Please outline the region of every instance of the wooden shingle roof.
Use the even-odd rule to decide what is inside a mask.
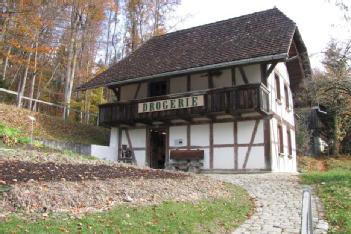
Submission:
[[[190,69],[199,68],[217,64],[224,64],[236,61],[248,61],[254,58],[266,58],[267,61],[272,59],[273,57],[287,59],[290,46],[297,31],[296,24],[276,8],[268,10],[191,28],[170,33],[152,38],[131,54],[91,80],[78,88],[78,90],[83,90],[103,86],[108,86],[145,77],[153,77],[171,74],[176,71],[186,71]],[[302,41],[299,43],[300,53],[308,53]]]

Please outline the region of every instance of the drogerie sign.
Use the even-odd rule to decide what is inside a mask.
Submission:
[[[172,99],[160,100],[151,102],[139,103],[138,106],[138,113],[142,113],[160,111],[170,110],[175,109],[190,108],[195,107],[204,106],[204,97],[205,96],[201,95],[200,96],[196,96],[184,97]]]

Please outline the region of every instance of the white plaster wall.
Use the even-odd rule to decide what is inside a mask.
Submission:
[[[191,125],[190,129],[191,135],[191,146],[209,146],[209,124],[202,124],[200,125]]]
[[[109,146],[112,147],[118,147],[118,128],[114,127],[112,127],[110,131],[110,139]]]
[[[139,148],[146,147],[146,129],[144,128],[142,129],[131,129],[130,128],[129,133],[133,146],[133,148]]]
[[[270,92],[270,107],[272,111],[278,115],[283,119],[288,122],[292,125],[294,125],[294,115],[293,108],[287,109],[285,98],[289,98],[289,102],[291,107],[293,107],[293,102],[292,93],[290,87],[290,83],[288,74],[287,69],[285,65],[285,63],[278,63],[276,67],[269,77],[268,80],[268,89]],[[280,88],[279,86],[281,97],[281,101],[279,102],[276,98],[276,91],[274,75],[276,73],[279,75],[280,79]],[[288,97],[285,96],[284,88],[285,84],[288,88]]]
[[[290,82],[289,77],[285,63],[278,63],[276,67],[268,79],[268,88],[270,92],[270,107],[272,111],[276,114],[280,122],[284,123],[288,122],[291,126],[295,125],[294,117],[293,104],[293,100],[292,93],[290,87]],[[279,172],[296,172],[296,147],[295,134],[293,130],[290,130],[291,134],[292,141],[293,157],[288,159],[287,127],[286,124],[281,124],[283,129],[284,156],[280,156],[278,150],[278,135],[277,126],[278,122],[275,118],[270,121],[271,127],[271,136],[272,170]],[[275,73],[279,75],[280,79],[280,87],[281,101],[279,102],[276,98],[276,90],[275,79],[274,77]],[[284,86],[288,86],[288,97],[285,96]],[[289,98],[290,109],[287,108],[286,103],[286,98]]]
[[[132,144],[138,167],[139,166],[145,166],[146,158],[146,152],[145,150],[135,149],[136,148],[146,148],[146,128],[139,128],[137,129],[129,129],[129,135],[131,139]],[[122,130],[122,135],[121,144],[123,145],[127,145],[128,148],[129,146],[128,141],[125,130]]]
[[[207,73],[199,73],[191,75],[191,90],[203,90],[208,89],[208,77]]]
[[[254,120],[252,121],[242,121],[238,122],[238,140],[238,144],[246,144],[250,143],[251,138],[254,128],[255,122]],[[254,143],[263,143],[264,141],[263,120],[259,120],[261,121],[259,122],[256,135],[254,139]]]
[[[220,76],[213,76],[213,82],[214,88],[217,88],[228,87],[232,86],[232,82],[231,69],[225,69],[220,71],[222,72]]]
[[[260,65],[256,64],[255,65],[243,66],[243,68],[247,77],[249,83],[260,83],[261,81],[261,76]],[[243,80],[240,72],[238,68],[236,68],[236,75],[235,73],[236,79],[236,85],[243,85],[245,84]]]
[[[187,126],[171,126],[169,129],[169,143],[170,147],[176,147],[175,140],[181,139],[183,140],[183,144],[177,146],[186,146],[187,144]]]
[[[183,76],[179,77],[175,77],[170,79],[170,93],[182,93],[187,91],[187,78],[186,76]]]
[[[213,151],[214,152],[213,161],[213,165],[214,169],[234,169],[234,147],[223,147],[219,148],[215,147]]]
[[[264,146],[253,146],[251,149],[250,155],[249,155],[245,170],[246,169],[265,169],[265,163],[264,150]],[[238,150],[238,169],[243,169],[243,167],[245,160],[246,155],[248,148],[249,147],[239,147]]]
[[[278,137],[277,124],[277,120],[275,119],[271,119],[270,122],[270,126],[271,144],[271,161],[272,171],[279,171],[280,166],[280,162],[278,152]]]
[[[226,123],[214,123],[213,126],[213,138],[214,144],[233,144],[234,142],[234,123],[232,122],[228,122]]]
[[[208,169],[210,168],[209,157],[209,149],[201,149],[204,150],[204,156],[203,165],[204,163],[203,169]]]
[[[144,150],[135,150],[134,152],[138,167],[139,166],[146,166],[146,151]]]
[[[292,158],[288,158],[288,147],[287,126],[283,124],[282,125],[283,135],[283,139],[284,151],[283,155],[279,155],[278,134],[278,122],[275,118],[270,121],[271,129],[271,152],[272,156],[271,160],[272,166],[272,171],[277,172],[295,172],[297,171],[296,164],[296,148],[295,133],[294,131],[290,129],[291,136],[292,142],[292,154],[293,152]]]
[[[107,146],[95,145],[91,145],[91,155],[96,157],[100,159],[107,160],[116,161],[118,156],[118,149],[117,147]]]

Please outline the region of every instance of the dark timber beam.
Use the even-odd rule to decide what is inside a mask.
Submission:
[[[112,90],[118,102],[120,99],[120,91],[119,87],[107,87],[111,90]]]
[[[140,91],[141,83],[138,83],[137,88],[134,95],[134,99],[137,99],[139,92]]]
[[[129,130],[128,129],[124,129],[126,137],[127,137],[128,144],[131,151],[133,163],[134,162],[136,165],[137,161],[136,163],[135,153],[133,148],[131,139],[129,134]]]
[[[187,84],[186,91],[191,91],[191,75],[189,75],[191,74],[187,75]]]
[[[214,87],[213,79],[213,75],[211,71],[209,71],[208,74],[208,88],[211,89]]]
[[[232,86],[236,86],[236,68],[234,67],[232,67],[231,70]]]
[[[293,56],[287,59],[286,62],[290,62],[295,60],[298,59],[299,59],[299,55],[294,55],[296,56]]]
[[[209,159],[210,163],[209,162],[210,166],[210,169],[213,169],[214,164],[213,160],[214,162],[214,155],[213,142],[214,144],[213,135],[213,122],[210,122],[209,137],[209,155],[210,161]]]
[[[249,156],[250,156],[251,151],[254,140],[256,136],[257,131],[260,120],[256,120],[253,131],[250,141],[249,146],[246,153],[244,162],[242,168],[245,169],[247,165]]]
[[[276,61],[274,61],[264,73],[263,76],[263,80],[266,80],[272,72],[276,66],[278,62]]]
[[[241,66],[237,67],[239,68],[239,71],[243,80],[244,83],[247,84],[249,83],[248,80],[247,76],[243,67]]]
[[[237,123],[238,123],[235,119],[234,124],[233,128],[234,127],[233,131],[234,135],[234,167],[236,171],[238,168],[238,144],[237,146],[238,138],[238,128]]]

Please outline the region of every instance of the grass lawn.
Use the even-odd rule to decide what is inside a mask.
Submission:
[[[324,205],[327,219],[331,227],[330,232],[333,233],[351,233],[351,158],[343,158],[337,159],[331,159],[315,160],[316,164],[324,163],[324,171],[317,171],[313,170],[305,171],[302,176],[302,182],[308,184],[315,185],[318,195],[321,199]],[[306,159],[310,161],[312,159]]]
[[[181,202],[165,202],[159,205],[139,207],[133,207],[125,205],[117,207],[109,211],[105,212],[86,215],[80,218],[70,218],[64,215],[55,216],[51,214],[48,219],[35,222],[25,221],[15,217],[8,218],[4,222],[0,223],[0,233],[82,233],[184,233],[224,233],[233,230],[241,224],[248,216],[253,208],[253,204],[248,195],[243,189],[233,185],[227,185],[232,187],[233,194],[231,199],[210,201],[203,201],[196,204]]]

